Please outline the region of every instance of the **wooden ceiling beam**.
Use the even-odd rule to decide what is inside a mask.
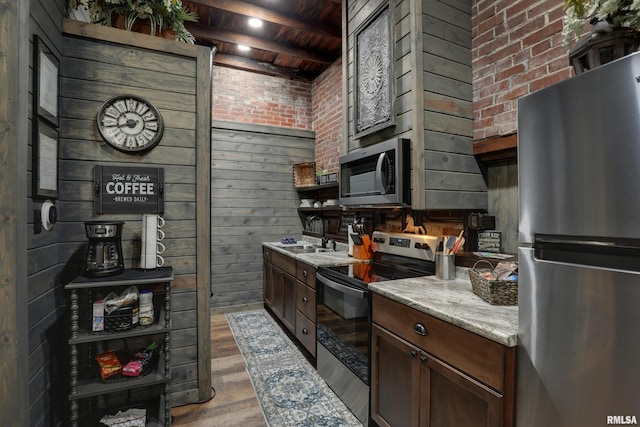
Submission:
[[[189,0],[190,3],[218,9],[233,13],[244,15],[248,17],[255,17],[267,22],[273,23],[281,26],[329,37],[341,39],[342,35],[341,28],[329,25],[320,25],[311,21],[304,20],[296,18],[248,3],[237,0]],[[335,0],[336,3],[341,3],[341,0]]]
[[[228,43],[245,45],[256,49],[289,55],[305,60],[326,64],[332,64],[337,58],[332,58],[313,52],[295,48],[285,45],[268,41],[255,37],[220,29],[216,29],[198,24],[187,22],[185,24],[188,30],[193,34],[196,39],[203,39],[215,44],[215,41],[220,41]]]
[[[213,65],[223,66],[256,73],[269,75],[273,76],[284,77],[295,79],[303,79],[309,81],[313,80],[313,76],[306,76],[304,72],[298,72],[288,68],[279,67],[269,63],[259,62],[248,58],[225,54],[218,53],[214,57]]]

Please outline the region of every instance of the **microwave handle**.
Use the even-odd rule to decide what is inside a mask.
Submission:
[[[382,179],[383,177],[382,171],[382,167],[387,156],[386,152],[384,152],[379,155],[377,163],[375,172],[376,180],[379,190],[382,195],[386,194],[386,186]]]

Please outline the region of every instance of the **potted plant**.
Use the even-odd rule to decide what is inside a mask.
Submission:
[[[136,22],[144,21],[148,23],[151,35],[167,30],[173,30],[176,40],[192,44],[196,41],[193,36],[185,27],[184,22],[195,22],[199,19],[196,14],[190,11],[182,4],[182,0],[69,0],[70,7],[74,9],[87,8],[92,22],[113,27],[118,17],[124,17],[124,29],[131,31]]]
[[[640,26],[640,1],[634,0],[564,0],[565,16],[563,22],[564,47],[570,48],[576,41],[581,40],[568,52],[571,63],[578,74],[631,53],[637,49],[640,42],[639,32]],[[580,40],[581,36],[585,35],[585,26],[589,22],[592,26],[591,31],[586,33],[586,37]]]
[[[565,45],[568,46],[579,39],[579,37],[583,34],[586,23],[590,23],[596,26],[596,31],[609,32],[617,28],[629,28],[635,30],[640,29],[640,2],[632,0],[565,0],[564,5],[565,15],[563,23],[563,33]],[[605,25],[597,25],[602,22]]]

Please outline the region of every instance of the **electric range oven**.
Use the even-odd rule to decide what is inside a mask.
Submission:
[[[371,294],[368,288],[368,283],[433,275],[435,274],[435,250],[442,241],[442,237],[395,233],[385,233],[375,231],[372,237],[373,260],[369,263],[354,264],[339,266],[318,267],[316,274],[317,312],[317,371],[333,390],[365,426],[369,425],[370,352],[371,318]]]

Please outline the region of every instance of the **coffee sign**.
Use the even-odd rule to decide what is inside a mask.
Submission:
[[[164,168],[112,166],[103,166],[97,165],[94,170],[94,183],[96,192],[94,202],[95,210],[97,214],[110,213],[164,213]]]

